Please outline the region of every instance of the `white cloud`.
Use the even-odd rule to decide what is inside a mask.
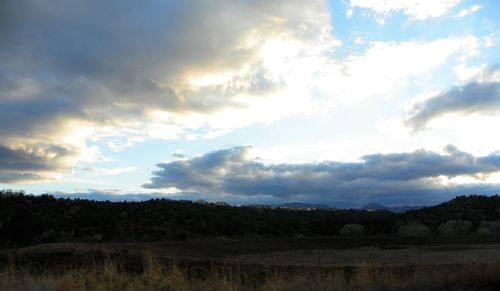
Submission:
[[[484,46],[487,48],[489,48],[499,44],[499,41],[496,33],[494,33],[489,35],[488,35],[484,37]]]
[[[497,114],[490,115],[472,114],[465,116],[458,113],[451,113],[434,120],[430,123],[427,135],[432,135],[441,134],[442,136],[454,141],[456,145],[469,151],[476,154],[483,154],[487,152],[496,151],[500,150],[500,138],[493,133],[497,131],[498,126],[496,125],[500,124],[500,116]]]
[[[413,0],[409,1],[401,0],[351,0],[350,5],[350,9],[357,8],[355,7],[372,10],[377,14],[384,17],[392,13],[401,11],[402,12],[409,17],[416,20],[424,20],[428,18],[434,18],[439,17],[447,13],[452,8],[462,0]]]
[[[94,167],[90,168],[85,168],[85,171],[88,172],[93,175],[98,175],[117,176],[126,173],[133,172],[139,170],[137,167],[125,167],[105,168],[97,168]]]
[[[457,75],[458,79],[462,82],[467,81],[477,76],[480,72],[486,68],[486,65],[484,64],[478,67],[467,66],[469,65],[462,63],[453,67],[452,68],[453,72]]]
[[[476,12],[480,9],[481,9],[481,5],[477,4],[473,5],[471,7],[462,9],[462,10],[454,16],[459,17],[463,17],[469,15],[470,15]]]
[[[353,42],[355,43],[353,44],[360,45],[361,45],[365,43],[364,39],[362,38],[364,37],[359,36],[355,38]]]
[[[429,42],[407,41],[398,43],[392,42],[374,42],[363,54],[352,55],[340,60],[331,59],[326,61],[317,74],[318,78],[313,81],[315,88],[321,92],[332,97],[335,101],[345,104],[352,104],[369,97],[386,98],[404,88],[412,81],[414,77],[433,73],[431,72],[447,62],[452,55],[460,59],[467,59],[476,53],[479,45],[478,39],[472,36],[463,36],[437,40]]]
[[[353,9],[349,8],[351,9],[348,9],[346,12],[346,17],[348,18],[352,18],[353,14]]]

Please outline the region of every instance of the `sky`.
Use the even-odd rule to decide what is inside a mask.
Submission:
[[[34,194],[50,193],[95,199],[130,200],[157,197],[228,202],[234,204],[264,204],[296,201],[327,204],[338,207],[358,207],[372,201],[389,205],[432,205],[460,195],[500,193],[500,14],[500,3],[496,0],[285,0],[211,0],[155,0],[147,1],[125,0],[9,0],[0,2],[0,188],[21,189]]]

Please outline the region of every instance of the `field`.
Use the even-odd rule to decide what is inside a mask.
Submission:
[[[142,243],[68,243],[44,244],[18,249],[0,251],[0,262],[3,267],[0,276],[0,290],[497,290],[500,286],[500,240],[496,237],[469,237],[427,238],[423,239],[380,237],[362,238],[320,237],[316,238],[244,239],[223,239]]]

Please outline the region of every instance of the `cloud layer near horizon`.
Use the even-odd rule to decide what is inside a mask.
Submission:
[[[157,189],[174,187],[184,192],[197,192],[209,197],[213,195],[239,195],[245,197],[264,195],[280,200],[302,200],[326,202],[342,201],[342,203],[353,204],[357,200],[367,201],[375,199],[382,200],[386,197],[390,197],[391,201],[417,201],[422,198],[432,201],[432,195],[443,191],[446,187],[452,191],[460,189],[469,191],[483,187],[464,187],[450,183],[446,186],[442,183],[443,178],[450,179],[464,176],[482,179],[493,173],[500,171],[500,155],[496,153],[481,157],[476,157],[449,145],[444,150],[444,154],[421,150],[408,153],[376,154],[361,157],[362,162],[345,163],[329,161],[317,163],[291,164],[275,164],[267,165],[250,156],[251,147],[239,147],[211,152],[201,156],[165,163],[157,164],[159,170],[153,172],[153,176],[150,183],[144,185],[145,188]]]

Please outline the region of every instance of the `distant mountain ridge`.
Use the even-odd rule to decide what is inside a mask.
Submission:
[[[76,193],[72,194],[60,193],[54,192],[56,193],[47,193],[44,195],[51,195],[57,198],[82,199],[117,202],[124,201],[137,201],[135,202],[145,201],[153,199],[170,199],[161,193],[141,194],[120,194],[120,195],[102,192],[84,193]],[[349,208],[331,206],[321,203],[311,203],[294,201],[280,204],[264,204],[262,205],[271,208],[306,210],[321,209],[335,210],[342,209],[347,209]],[[358,208],[359,210],[376,211],[380,211],[384,210],[396,213],[402,213],[407,211],[420,209],[429,206],[397,206],[389,207],[376,202],[372,202],[362,207]],[[173,199],[171,200],[182,201],[177,199]]]
[[[361,210],[372,211],[382,211],[384,210],[396,213],[403,213],[407,211],[421,209],[427,206],[408,206],[406,205],[404,206],[388,207],[376,202],[372,202],[360,208]]]
[[[333,207],[331,207],[324,204],[309,203],[295,202],[287,202],[289,203],[285,203],[278,205],[273,205],[274,208],[279,208],[298,209],[336,209]]]

